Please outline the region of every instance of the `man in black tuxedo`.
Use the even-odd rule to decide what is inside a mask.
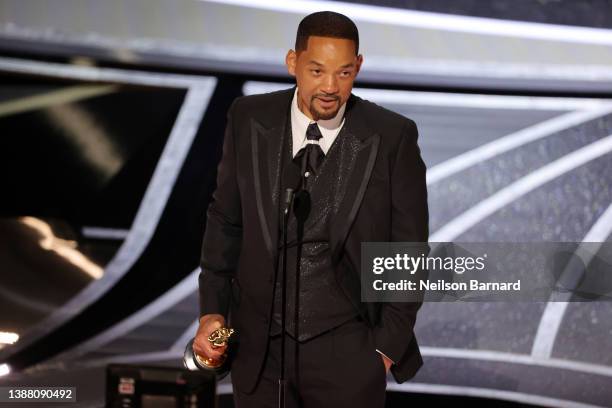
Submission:
[[[360,242],[371,241],[428,242],[428,214],[425,169],[417,144],[418,130],[413,121],[350,93],[362,63],[357,28],[349,18],[334,12],[316,12],[304,18],[298,28],[295,50],[290,50],[285,58],[289,73],[296,77],[296,86],[287,90],[237,98],[229,109],[222,158],[218,168],[217,187],[207,213],[207,224],[203,241],[199,284],[201,315],[193,350],[205,357],[218,358],[226,349],[213,349],[206,338],[214,329],[226,325],[234,328],[239,336],[231,371],[235,402],[238,407],[275,407],[277,403],[281,330],[280,271],[283,198],[285,188],[301,188],[310,194],[309,218],[300,223],[291,215],[287,231],[287,376],[290,386],[290,403],[306,407],[383,407],[388,370],[399,384],[413,377],[423,363],[413,330],[420,303],[361,303],[360,288]]]

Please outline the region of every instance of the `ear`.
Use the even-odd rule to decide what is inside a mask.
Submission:
[[[355,74],[356,77],[359,72],[360,68],[363,62],[363,58],[362,54],[359,54],[357,57],[356,67]]]
[[[291,49],[290,49],[287,54],[285,60],[288,72],[290,75],[295,77],[297,59],[297,55],[295,51]]]

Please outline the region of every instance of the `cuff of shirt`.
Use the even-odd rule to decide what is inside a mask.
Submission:
[[[395,364],[395,362],[385,354],[379,350],[377,349],[375,350],[383,356],[392,361],[393,364]]]

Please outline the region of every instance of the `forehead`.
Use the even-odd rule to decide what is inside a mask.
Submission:
[[[355,42],[349,39],[329,37],[313,36],[308,37],[307,48],[299,54],[311,58],[315,57],[332,61],[354,59],[355,55]]]

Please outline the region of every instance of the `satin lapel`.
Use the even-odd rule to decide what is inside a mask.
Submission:
[[[352,171],[349,176],[345,195],[330,228],[330,241],[332,253],[332,259],[334,263],[338,260],[345,241],[356,216],[363,199],[365,191],[369,182],[377,155],[380,141],[380,135],[371,131],[364,119],[364,115],[359,113],[360,107],[359,102],[353,96],[351,105],[347,106],[347,132],[355,136],[362,143],[357,153],[356,161]]]
[[[282,144],[282,137],[285,131],[286,120],[281,125],[271,128],[266,128],[255,119],[251,119],[253,173],[255,197],[260,225],[266,246],[273,260],[276,254],[279,225],[278,211]]]
[[[253,180],[257,213],[266,247],[274,262],[277,255],[277,248],[279,225],[279,200],[282,143],[288,124],[288,118],[292,99],[296,86],[276,93],[270,103],[265,103],[265,108],[260,107],[250,120],[251,143],[253,172]]]

